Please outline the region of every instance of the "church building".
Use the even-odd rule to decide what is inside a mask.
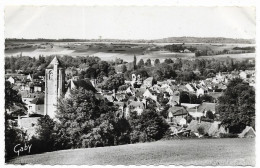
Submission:
[[[51,119],[52,118],[55,118],[56,112],[57,111],[58,99],[63,95],[65,88],[65,71],[61,63],[57,57],[55,56],[53,60],[51,62],[47,67],[45,71],[45,94],[44,115],[49,115]]]

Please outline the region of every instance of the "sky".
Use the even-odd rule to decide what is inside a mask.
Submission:
[[[97,39],[101,36],[102,38],[119,39],[157,39],[171,37],[191,36],[194,37],[214,37],[243,38],[248,39],[255,38],[256,27],[255,12],[255,7],[150,7],[109,7],[101,6],[97,7],[67,6],[9,6],[5,8],[5,38],[45,38],[58,39],[65,38],[88,39]]]

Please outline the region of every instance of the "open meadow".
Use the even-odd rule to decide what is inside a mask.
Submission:
[[[230,165],[243,166],[248,165],[252,166],[255,165],[255,139],[241,139],[236,138],[232,139],[201,139],[167,140],[148,143],[142,143],[107,147],[65,150],[33,155],[29,155],[17,157],[9,161],[8,164],[49,164],[53,165],[62,164],[91,165],[158,165],[160,164],[167,165]]]

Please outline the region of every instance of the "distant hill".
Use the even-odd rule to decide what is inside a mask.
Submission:
[[[170,38],[166,38],[154,40],[155,42],[162,43],[245,43],[254,44],[255,42],[255,40],[253,39],[236,39],[232,38],[214,37],[168,37]]]
[[[140,39],[135,40],[127,39],[124,40],[120,39],[73,39],[45,39],[41,38],[37,39],[18,39],[14,38],[10,39],[9,38],[5,39],[7,43],[8,42],[110,42],[114,43],[118,42],[135,43],[233,43],[250,44],[254,44],[256,40],[252,39],[236,39],[232,38],[214,37],[169,37],[167,38],[150,40]]]

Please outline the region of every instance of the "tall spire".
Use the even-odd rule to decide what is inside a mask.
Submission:
[[[61,66],[61,62],[60,61],[57,57],[56,55],[51,62],[47,67],[47,69],[53,68],[54,64],[55,65]]]

